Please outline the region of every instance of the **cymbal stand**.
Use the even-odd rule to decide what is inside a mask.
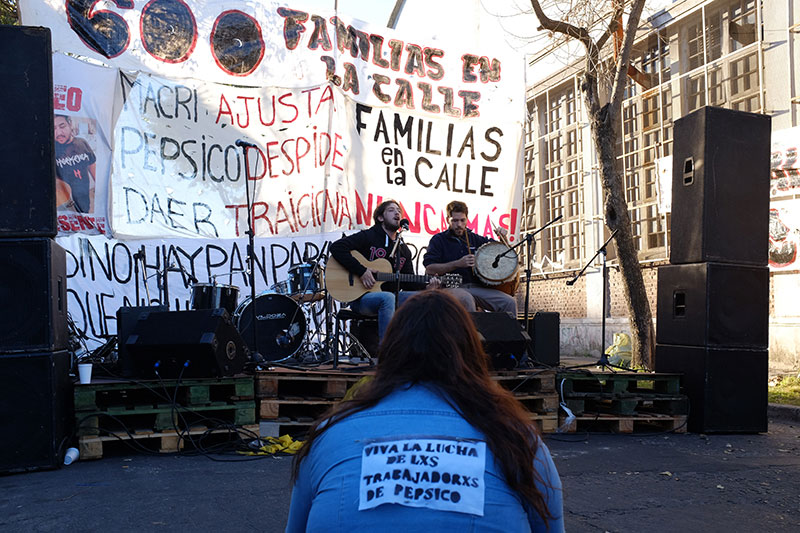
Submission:
[[[297,316],[300,312],[304,303],[303,299],[308,292],[310,286],[316,275],[320,270],[320,265],[324,258],[328,242],[326,241],[321,250],[314,261],[314,265],[299,294],[298,299],[299,304],[290,318],[289,323],[290,328],[294,324]],[[295,339],[289,330],[285,329],[282,334],[278,336],[276,340],[279,346],[288,345]],[[308,340],[309,328],[306,329],[306,341]],[[309,321],[306,319],[307,325],[310,325]]]

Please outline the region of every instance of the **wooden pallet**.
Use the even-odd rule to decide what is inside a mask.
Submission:
[[[75,411],[105,410],[112,407],[150,405],[174,401],[178,404],[186,406],[201,405],[218,402],[236,401],[254,398],[254,384],[251,376],[238,377],[180,380],[146,381],[120,380],[95,381],[89,384],[75,386]]]
[[[221,423],[240,426],[256,424],[253,378],[240,377],[181,380],[146,381],[142,382],[110,380],[75,386],[75,415],[78,426],[78,435],[99,435],[102,430],[159,432],[185,428],[196,424]]]
[[[179,434],[173,430],[161,432],[153,431],[142,431],[129,433],[121,432],[115,432],[111,434],[79,437],[79,444],[80,460],[88,460],[99,459],[113,450],[142,451],[141,446],[153,452],[164,453],[174,453],[189,448],[196,449],[192,442],[197,442],[203,449],[207,450],[211,447],[229,442],[235,442],[240,437],[245,440],[255,439],[259,437],[259,425],[252,424],[237,428],[238,437],[229,429],[222,429],[210,430],[204,427],[194,427]],[[129,441],[135,441],[134,445]]]
[[[534,393],[555,393],[556,389],[555,379],[556,375],[554,371],[550,370],[543,371],[539,370],[519,370],[515,371],[507,371],[497,372],[492,374],[492,379],[505,388],[510,391],[516,396],[522,396]]]
[[[212,420],[216,422],[240,426],[255,424],[256,420],[254,400],[246,400],[237,402],[217,402],[205,405],[185,406],[166,404],[108,408],[104,410],[92,411],[76,411],[76,419],[79,423],[77,435],[98,435],[102,429],[112,431],[128,429],[128,430],[161,431],[185,427]]]
[[[564,400],[568,408],[577,416],[585,412],[623,415],[655,413],[660,414],[684,415],[688,414],[688,398],[682,395],[652,395],[648,396],[636,395],[619,395],[612,397],[605,397],[590,393],[573,393]]]
[[[296,438],[304,438],[314,421],[311,417],[299,418],[280,417],[269,420],[262,420],[260,424],[262,436],[278,437],[284,435],[289,435]],[[530,419],[535,422],[541,433],[554,433],[558,427],[558,415],[554,410],[552,413],[544,414],[540,414],[530,413]]]
[[[294,398],[271,398],[259,400],[259,416],[261,420],[288,419],[309,418],[313,420],[321,416],[334,405],[335,400]]]
[[[663,432],[672,431],[678,433],[685,433],[687,416],[683,415],[649,414],[638,414],[625,416],[599,413],[586,413],[575,418],[570,425],[566,427],[566,432],[570,433],[581,432],[604,432],[619,433],[650,432]],[[559,418],[559,426],[564,425],[566,416],[562,414]]]
[[[258,372],[255,377],[255,394],[258,399],[268,398],[291,397],[340,399],[345,395],[348,389],[366,375],[374,375],[374,372],[359,374],[346,374],[339,371],[296,371],[282,370]]]
[[[559,372],[556,376],[556,385],[566,399],[576,393],[645,395],[660,394],[670,396],[678,396],[680,392],[680,374],[665,374],[626,372]]]

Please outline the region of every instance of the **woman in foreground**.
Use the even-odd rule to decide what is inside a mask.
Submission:
[[[424,291],[408,300],[394,315],[381,346],[375,379],[361,390],[353,400],[343,402],[311,428],[307,442],[295,458],[293,476],[295,483],[286,531],[404,531],[449,531],[556,532],[564,530],[561,483],[550,455],[523,406],[490,378],[487,359],[471,319],[457,301],[443,291]]]

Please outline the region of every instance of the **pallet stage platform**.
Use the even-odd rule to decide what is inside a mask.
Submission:
[[[108,455],[110,451],[119,450],[147,451],[161,453],[175,453],[182,451],[213,452],[217,447],[229,444],[234,444],[242,440],[254,440],[259,438],[259,425],[253,424],[234,428],[211,429],[202,427],[193,427],[179,433],[173,430],[161,432],[153,431],[142,431],[129,434],[125,432],[114,432],[110,434],[98,435],[88,435],[79,437],[79,444],[80,460],[90,460],[99,459]]]
[[[299,370],[279,368],[258,372],[255,377],[255,390],[262,435],[276,437],[285,434],[296,436],[304,434],[314,421],[339,401],[361,380],[374,374],[374,370],[365,367],[361,372],[323,367],[313,370]],[[518,370],[493,373],[493,379],[512,392],[531,413],[531,417],[543,432],[555,431],[557,424],[558,397],[555,389],[554,372],[550,370]]]
[[[258,435],[254,395],[254,382],[252,376],[236,376],[223,378],[147,381],[104,379],[95,379],[91,384],[76,384],[74,394],[76,426],[82,458],[102,458],[104,449],[124,440],[131,440],[151,451],[164,453],[179,451],[187,440],[195,440],[201,435],[206,442],[223,439],[224,435],[243,427],[243,433]]]
[[[680,375],[622,371],[618,372],[561,370],[556,377],[556,384],[562,401],[576,417],[566,429],[567,432],[585,431],[592,432],[610,432],[625,433],[662,431],[685,432],[689,406],[687,397],[680,393]],[[559,415],[559,425],[563,425],[568,417],[563,409]]]

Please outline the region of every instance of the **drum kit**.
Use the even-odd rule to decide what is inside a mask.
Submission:
[[[288,279],[277,282],[256,296],[254,300],[249,296],[239,302],[239,286],[218,283],[214,276],[211,283],[194,283],[191,288],[190,308],[195,310],[222,308],[228,310],[234,324],[251,351],[256,349],[256,335],[259,350],[266,361],[276,363],[303,356],[318,363],[324,344],[320,339],[314,340],[315,336],[320,337],[322,333],[323,314],[328,310],[323,279],[324,270],[319,261],[297,264],[288,270]]]

